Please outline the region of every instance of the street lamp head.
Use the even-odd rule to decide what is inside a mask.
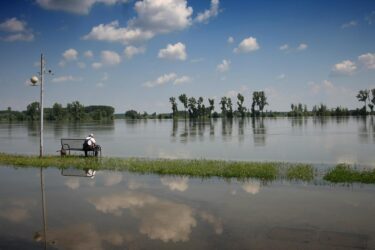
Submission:
[[[32,76],[30,80],[31,83],[34,87],[38,82],[39,80],[37,76]]]

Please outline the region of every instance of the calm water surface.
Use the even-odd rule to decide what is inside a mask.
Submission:
[[[83,138],[92,132],[96,135],[97,140],[103,147],[104,156],[113,156],[126,157],[133,156],[159,158],[197,158],[235,160],[256,160],[302,162],[333,164],[340,162],[355,163],[375,168],[375,117],[359,118],[352,117],[348,118],[309,118],[293,119],[289,118],[267,119],[235,119],[231,121],[214,120],[197,122],[164,120],[141,120],[137,121],[123,120],[117,120],[107,123],[45,123],[45,152],[49,154],[58,154],[61,138]],[[39,140],[38,123],[0,123],[0,152],[32,154],[39,154]]]
[[[46,242],[47,249],[375,249],[375,229],[374,222],[375,212],[374,185],[352,186],[282,182],[262,183],[257,180],[240,181],[234,180],[210,179],[204,180],[185,177],[162,177],[154,175],[138,175],[125,172],[97,171],[93,177],[85,177],[90,171],[48,169],[42,170],[36,168],[20,169],[0,165],[0,249],[43,249]],[[45,206],[41,201],[43,191],[45,195]],[[43,224],[43,210],[46,219]],[[42,189],[41,176],[44,185]]]

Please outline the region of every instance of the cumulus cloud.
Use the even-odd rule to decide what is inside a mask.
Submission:
[[[41,7],[47,10],[63,11],[72,13],[77,14],[88,14],[90,11],[92,6],[97,3],[102,3],[108,5],[113,5],[117,3],[124,3],[128,1],[126,0],[70,0],[66,1],[56,0],[36,0],[36,3]]]
[[[66,61],[77,60],[78,56],[78,52],[75,49],[71,48],[67,50],[62,54],[63,57]]]
[[[102,63],[106,65],[115,65],[120,63],[121,62],[121,58],[119,54],[113,51],[105,50],[106,51],[102,51],[101,54]]]
[[[15,17],[8,19],[1,23],[0,24],[0,30],[4,32],[10,33],[12,33],[0,38],[0,40],[8,42],[21,41],[25,41],[29,42],[34,40],[34,36],[32,32],[32,31],[27,28],[27,23],[24,21],[19,20]]]
[[[168,44],[166,48],[159,50],[158,57],[159,58],[175,60],[186,60],[187,56],[186,52],[186,48],[185,44],[179,42],[175,44]]]
[[[62,76],[53,78],[52,81],[54,83],[68,82],[71,81],[81,81],[82,79],[78,77],[70,76],[72,75],[68,75],[66,76]]]
[[[92,28],[89,34],[83,37],[83,39],[87,39],[112,42],[119,42],[127,45],[142,41],[146,41],[154,37],[155,35],[168,33],[184,29],[191,25],[192,21],[191,16],[193,12],[192,7],[187,6],[187,0],[161,0],[157,1],[151,0],[140,0],[135,3],[134,8],[136,12],[137,16],[128,22],[126,27],[120,27],[118,20],[107,24],[101,24]]]
[[[357,67],[355,63],[349,60],[345,60],[341,62],[336,64],[332,67],[332,73],[338,75],[352,75],[356,71]]]
[[[217,66],[217,70],[222,73],[223,73],[229,70],[230,68],[231,61],[225,59],[221,61],[223,62],[218,65]]]
[[[288,50],[289,49],[289,45],[288,44],[284,44],[280,46],[279,49],[283,51]]]
[[[124,49],[124,53],[127,58],[130,59],[134,56],[138,54],[142,54],[145,53],[145,48],[143,47],[128,46]]]
[[[351,21],[350,21],[346,23],[342,24],[341,28],[343,29],[350,28],[354,27],[358,25],[358,22],[354,20],[353,20]]]
[[[219,11],[219,0],[211,0],[211,2],[210,9],[203,11],[205,12],[198,13],[198,14],[195,19],[195,21],[200,23],[204,22],[208,22],[209,19],[218,15]]]
[[[149,81],[143,84],[146,87],[151,88],[164,85],[168,83],[172,83],[173,85],[177,85],[188,82],[190,81],[190,77],[186,76],[182,76],[180,77],[175,73],[169,73],[158,77],[157,79],[153,81]]]
[[[165,186],[167,186],[170,190],[174,191],[175,190],[182,192],[186,191],[187,190],[189,186],[188,184],[189,178],[185,177],[164,177],[160,179],[162,184]]]
[[[234,43],[234,39],[232,36],[228,37],[227,42],[227,43],[231,44]]]
[[[375,69],[375,53],[369,53],[361,55],[358,58],[358,60],[365,68],[370,69]]]
[[[311,94],[314,95],[322,94],[329,95],[334,95],[336,96],[337,94],[345,96],[354,96],[355,92],[350,89],[343,87],[337,86],[330,81],[329,80],[325,80],[320,83],[313,82],[309,82],[308,85]]]
[[[84,52],[84,57],[89,58],[93,58],[94,55],[92,51],[90,50]]]
[[[10,32],[22,32],[26,30],[26,23],[23,21],[19,20],[15,17],[5,20],[3,23],[0,23],[0,29],[1,31]]]
[[[304,43],[303,43],[299,44],[299,46],[297,48],[298,51],[302,51],[307,49],[308,47],[308,45]]]
[[[234,49],[234,52],[237,53],[247,53],[255,51],[259,49],[260,47],[258,43],[257,44],[257,39],[253,37],[249,37],[241,41],[241,42],[238,46],[238,47]]]

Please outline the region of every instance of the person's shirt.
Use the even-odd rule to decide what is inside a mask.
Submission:
[[[88,146],[89,145],[90,146],[94,144],[96,144],[96,140],[92,137],[91,138],[90,136],[86,138]]]

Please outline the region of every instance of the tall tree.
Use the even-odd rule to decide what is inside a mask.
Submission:
[[[52,108],[52,117],[50,117],[54,120],[62,120],[64,116],[64,110],[61,104],[57,103],[54,103],[53,107]]]
[[[28,119],[33,120],[33,121],[38,119],[39,117],[40,109],[39,102],[34,102],[30,104],[27,107],[26,114]]]
[[[370,100],[370,102],[372,103],[368,104],[370,108],[371,112],[372,115],[373,113],[373,109],[375,105],[375,88],[373,89],[371,89],[371,93],[372,97]]]
[[[267,98],[264,91],[260,91],[259,93],[259,97],[257,98],[259,98],[258,105],[261,112],[263,113],[263,110],[266,105],[268,105]],[[302,110],[302,103],[301,105],[301,112]]]
[[[197,102],[195,98],[194,97],[190,97],[188,100],[188,108],[189,116],[192,118],[196,118],[197,114],[197,110],[196,106]]]
[[[214,110],[214,99],[208,99],[209,105],[209,117],[211,118],[213,110]]]
[[[233,116],[233,111],[232,102],[231,98],[227,98],[227,116],[228,118],[232,118]]]
[[[226,117],[227,113],[227,97],[223,96],[225,97],[222,97],[220,103],[221,107],[222,117]]]
[[[75,101],[73,102],[68,104],[67,107],[67,111],[69,115],[71,120],[78,121],[83,120],[85,116],[84,107],[83,105],[78,102],[80,101]]]
[[[185,120],[187,116],[188,101],[188,99],[186,95],[187,94],[181,94],[179,97],[179,101],[183,104],[185,111]]]
[[[198,116],[200,117],[204,116],[204,106],[203,101],[204,101],[203,97],[199,97],[197,102]]]
[[[253,118],[256,114],[256,112],[255,107],[257,106],[259,107],[260,100],[260,96],[258,91],[254,91],[253,93],[252,100],[251,110]]]
[[[367,100],[369,97],[369,90],[365,90],[367,89],[363,90],[360,90],[356,97],[357,97],[357,98],[360,102],[364,102],[364,106],[363,108],[366,114],[367,109],[366,108],[367,104]]]
[[[244,101],[244,96],[239,93],[238,93],[237,97],[238,101],[237,99],[237,104],[238,108],[237,109],[241,117],[244,117],[245,115],[246,109],[243,105]]]
[[[172,106],[173,117],[176,118],[177,116],[178,111],[177,106],[177,105],[175,97],[170,97],[170,98],[169,100]]]

